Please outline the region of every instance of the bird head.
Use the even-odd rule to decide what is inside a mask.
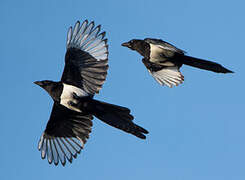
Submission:
[[[143,41],[138,39],[133,39],[129,41],[121,44],[122,46],[130,48],[132,50],[137,50],[139,48]]]
[[[44,80],[42,81],[36,81],[34,82],[35,84],[40,86],[41,87],[45,89],[45,88],[50,86],[55,82],[48,80]]]
[[[52,96],[52,90],[57,86],[57,82],[52,81],[48,80],[44,80],[42,81],[35,81],[34,83],[38,85],[44,89]]]

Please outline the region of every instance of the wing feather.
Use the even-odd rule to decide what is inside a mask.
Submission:
[[[173,66],[175,67],[165,67],[162,69],[158,71],[152,71],[148,70],[150,73],[159,84],[163,86],[164,85],[166,85],[171,88],[173,87],[173,85],[177,86],[182,83],[183,83],[184,79],[184,77],[179,71],[177,66]]]
[[[79,21],[75,24],[74,28],[70,27],[68,31],[66,44],[67,50],[65,58],[65,66],[63,74],[61,80],[66,83],[74,85],[82,89],[92,96],[100,90],[106,79],[108,67],[108,50],[107,39],[105,39],[105,32],[100,33],[101,27],[100,25],[95,27],[93,20],[90,24],[86,19],[81,25]]]
[[[169,87],[173,87],[173,85],[177,86],[180,84],[184,81],[184,77],[179,70],[179,67],[177,66],[165,66],[158,64],[153,63],[148,60],[150,59],[144,58],[142,60],[143,63],[146,67],[149,72],[160,85],[166,85]]]
[[[83,148],[88,138],[91,131],[92,123],[92,119],[93,119],[92,115],[87,115],[76,112],[69,109],[63,106],[58,104],[54,104],[50,119],[45,130],[40,139],[38,146],[39,151],[41,151],[41,156],[44,160],[47,156],[48,163],[58,165],[60,161],[63,166],[65,165],[67,159],[71,163],[73,158],[76,158]]]

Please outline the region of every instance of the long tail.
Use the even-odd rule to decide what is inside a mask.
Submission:
[[[217,63],[193,57],[184,55],[185,56],[182,56],[178,57],[178,61],[179,59],[183,64],[195,67],[206,70],[212,71],[218,73],[232,73],[234,72],[225,68],[221,65]]]
[[[85,108],[87,112],[89,112],[95,116],[99,119],[107,124],[124,131],[142,139],[146,139],[146,136],[143,134],[148,134],[148,131],[132,122],[134,118],[130,113],[130,111],[128,108],[111,104],[104,102],[92,99],[91,98],[89,102],[88,100]]]

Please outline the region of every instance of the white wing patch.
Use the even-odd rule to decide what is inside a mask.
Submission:
[[[105,33],[106,32],[103,32],[99,34],[101,27],[100,25],[96,27],[94,27],[94,22],[88,23],[87,19],[81,24],[81,26],[79,21],[75,24],[74,28],[70,27],[68,31],[66,45],[67,49],[70,48],[76,48],[85,51],[94,57],[99,61],[100,60],[106,60],[108,57],[108,50],[107,41],[108,40],[104,39]]]
[[[150,61],[154,63],[159,63],[160,61],[164,61],[168,60],[168,57],[172,57],[174,55],[175,51],[174,52],[173,48],[169,47],[168,46],[164,47],[160,45],[152,44],[150,44]]]
[[[156,63],[160,61],[161,59],[160,54],[164,53],[163,49],[158,46],[159,45],[150,44],[150,61],[154,63]]]
[[[61,98],[60,104],[61,104],[66,107],[72,110],[79,112],[80,112],[82,111],[70,105],[69,102],[71,101],[76,104],[77,102],[77,100],[73,98],[73,93],[77,93],[75,94],[80,97],[87,96],[88,96],[88,93],[87,93],[81,89],[74,86],[63,83],[63,90],[60,98]]]
[[[59,161],[61,162],[63,166],[66,164],[66,159],[71,163],[73,159],[77,157],[77,153],[78,155],[83,148],[85,143],[85,142],[78,137],[56,137],[48,135],[45,133],[43,133],[40,139],[38,146],[39,151],[41,151],[41,156],[44,160],[46,156],[50,165],[53,161],[55,165],[58,165]]]
[[[184,77],[179,71],[178,67],[174,66],[176,67],[167,67],[161,70],[154,72],[152,72],[148,70],[150,73],[159,84],[163,86],[164,85],[166,85],[171,88],[173,87],[173,85],[177,86],[182,83],[183,83],[184,79]]]

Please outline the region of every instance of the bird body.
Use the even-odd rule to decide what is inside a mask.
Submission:
[[[173,51],[166,49],[159,45],[151,44],[150,45],[150,56],[149,61],[154,63],[159,64],[163,63],[169,59],[167,58],[174,56],[174,51]],[[171,63],[172,66],[175,64]]]
[[[79,109],[71,105],[72,104],[77,104],[78,102],[78,100],[74,98],[74,92],[77,96],[82,97],[86,97],[89,95],[86,92],[79,88],[72,85],[71,85],[64,83],[63,84],[63,90],[61,94],[61,99],[60,104],[72,110],[79,112],[81,112],[81,109]]]
[[[130,113],[129,108],[111,104],[93,99],[94,95],[99,92],[106,79],[108,67],[108,50],[107,39],[104,40],[105,32],[100,33],[101,25],[94,27],[94,22],[89,23],[86,19],[81,25],[79,21],[75,24],[74,28],[70,27],[68,31],[66,45],[67,49],[65,57],[65,65],[61,80],[57,82],[48,80],[40,81],[36,81],[35,83],[47,91],[54,101],[53,108],[45,130],[40,139],[38,148],[41,152],[41,158],[47,158],[50,165],[53,161],[56,166],[60,161],[63,166],[65,165],[67,160],[71,163],[73,159],[77,157],[89,137],[92,130],[92,120],[94,116],[106,123],[123,131],[145,140],[148,131],[132,122],[134,118]]]
[[[218,73],[233,73],[229,70],[217,63],[185,55],[185,51],[182,50],[169,43],[159,39],[147,38],[143,40],[136,39],[132,39],[131,41],[123,43],[122,45],[138,52],[144,57],[142,61],[148,70],[149,72],[160,85],[166,85],[169,87],[177,86],[184,81],[184,76],[181,74],[180,69],[183,64],[202,69],[212,71]]]

